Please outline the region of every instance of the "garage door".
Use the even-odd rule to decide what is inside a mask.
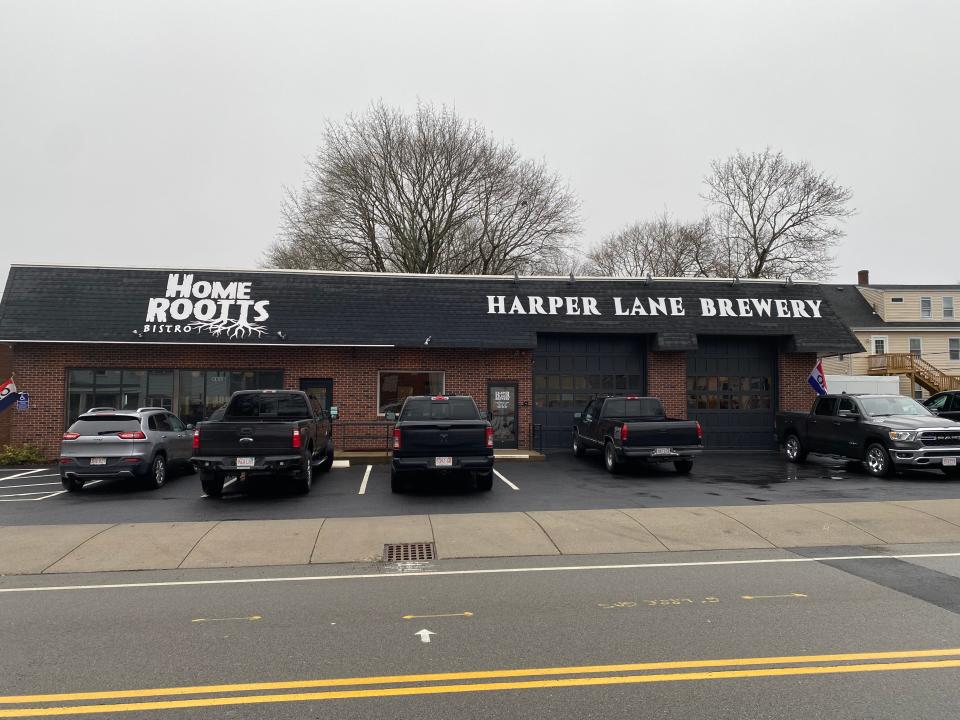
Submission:
[[[741,449],[764,450],[775,449],[773,440],[777,368],[777,342],[765,338],[735,337],[713,337],[700,335],[698,339],[698,349],[688,354],[688,418],[699,420],[704,429],[704,441],[707,449]]]
[[[582,410],[594,394],[626,392],[644,394],[646,373],[646,345],[643,336],[574,335],[540,334],[534,357],[534,424],[540,424],[544,448],[569,447],[574,413]]]

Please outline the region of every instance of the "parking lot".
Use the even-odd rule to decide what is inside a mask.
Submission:
[[[437,513],[467,513],[618,508],[702,506],[834,501],[960,498],[960,484],[935,471],[913,471],[880,481],[866,474],[857,464],[815,459],[800,467],[786,462],[781,456],[770,453],[745,454],[715,453],[702,456],[689,476],[676,475],[670,466],[633,468],[614,476],[603,470],[598,455],[576,460],[569,452],[556,451],[540,462],[499,462],[493,492],[477,493],[468,480],[454,477],[440,481],[426,481],[405,495],[394,495],[389,488],[389,465],[339,462],[327,475],[318,475],[309,496],[293,494],[284,484],[261,480],[246,483],[230,482],[221,499],[204,498],[197,475],[173,476],[161,490],[146,490],[131,481],[114,480],[89,482],[78,494],[64,492],[55,466],[0,470],[0,525],[195,521],[206,520],[386,516]]]

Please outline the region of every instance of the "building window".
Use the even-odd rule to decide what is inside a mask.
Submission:
[[[950,338],[948,342],[949,344],[949,359],[952,361],[960,361],[960,338]]]
[[[872,339],[873,353],[877,355],[881,355],[886,353],[887,337],[873,337]]]
[[[909,340],[909,352],[916,357],[921,357],[922,353],[922,339],[918,337],[910,337]]]
[[[773,379],[768,376],[687,376],[688,410],[770,410],[773,405]]]
[[[942,297],[943,319],[954,319],[954,297]]]
[[[283,372],[278,370],[268,370],[248,371],[216,369],[218,370],[178,370],[177,408],[175,412],[184,423],[195,423],[207,418],[216,410],[226,404],[232,393],[241,390],[266,389],[281,389],[283,385]]]
[[[932,319],[932,298],[928,297],[921,297],[921,319]]]
[[[904,301],[903,297],[892,297],[891,299],[891,303],[896,304],[902,304]]]
[[[421,371],[385,370],[378,373],[378,415],[391,411],[398,411],[406,398],[412,395],[437,395],[445,392],[445,377],[443,371]]]

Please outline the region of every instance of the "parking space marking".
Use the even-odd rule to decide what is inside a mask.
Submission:
[[[59,472],[54,474],[35,475],[25,476],[11,476],[3,478],[0,478],[0,483],[4,482],[4,481],[18,478],[22,480],[29,480],[45,478],[60,477]],[[0,485],[1,488],[5,486]]]
[[[332,464],[332,468],[343,469],[351,467],[351,460],[334,460]]]
[[[0,502],[33,502],[40,501],[52,498],[65,493],[66,489],[51,493],[47,492],[43,493],[39,493],[42,497],[29,497],[7,496],[0,496]]]
[[[0,490],[5,490],[23,488],[31,487],[50,486],[58,486],[62,484],[58,482],[50,482],[48,483],[40,483],[19,485],[7,486],[0,486]]]
[[[5,477],[0,480],[8,480],[17,478],[35,473],[42,472],[48,468],[37,468],[17,473]]]
[[[231,478],[231,479],[224,483],[223,488],[224,489],[225,489],[236,482],[237,482],[238,478],[235,476]]]
[[[365,495],[366,491],[367,484],[372,470],[372,465],[367,465],[364,474],[359,491],[358,495]]]
[[[91,487],[95,485],[99,484],[105,481],[105,479],[98,479],[100,480],[96,480],[84,483],[84,487]]]
[[[518,491],[519,487],[513,483],[502,474],[495,469],[493,471],[495,475],[513,490]]]

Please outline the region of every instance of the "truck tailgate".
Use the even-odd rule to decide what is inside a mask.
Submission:
[[[623,444],[624,448],[698,446],[701,442],[695,421],[669,420],[659,421],[633,421],[627,423],[627,437]]]
[[[406,455],[451,455],[486,454],[486,423],[481,421],[457,421],[441,422],[425,421],[423,422],[404,422],[401,428],[401,454]]]
[[[198,429],[200,438],[199,447],[195,454],[199,456],[254,456],[272,454],[295,454],[299,451],[293,447],[292,434],[296,423],[288,422],[259,422],[255,421],[233,422],[221,422],[208,425],[201,424]]]

